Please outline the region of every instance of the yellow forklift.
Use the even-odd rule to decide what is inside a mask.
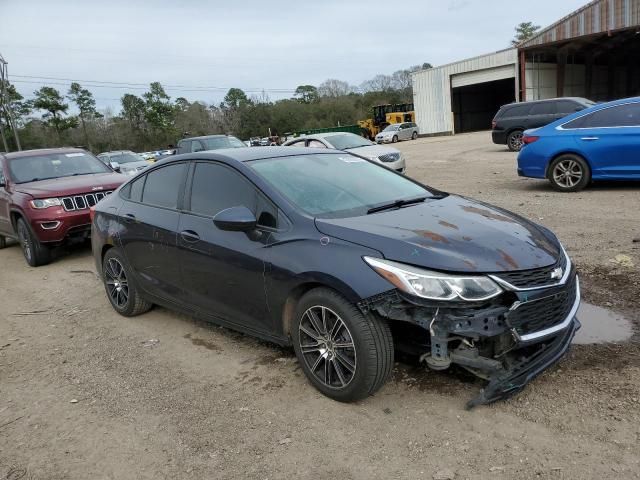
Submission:
[[[362,128],[364,136],[368,136],[373,141],[376,135],[390,124],[409,122],[415,122],[414,103],[406,103],[404,104],[394,104],[378,105],[373,107],[373,117],[359,121],[358,125]]]

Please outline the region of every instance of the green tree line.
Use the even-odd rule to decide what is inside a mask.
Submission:
[[[378,75],[357,87],[336,79],[329,79],[319,85],[299,85],[291,98],[272,101],[265,95],[249,97],[242,89],[231,87],[220,104],[212,104],[200,101],[190,101],[183,97],[171,98],[159,82],[153,82],[141,96],[126,92],[120,99],[120,111],[116,113],[109,110],[98,112],[92,92],[75,81],[65,93],[50,86],[44,86],[34,92],[34,98],[27,100],[9,83],[6,87],[9,107],[13,113],[23,149],[63,146],[82,146],[96,152],[118,149],[142,151],[164,148],[186,135],[190,136],[223,133],[233,134],[242,139],[267,136],[270,131],[282,135],[296,130],[354,124],[371,116],[371,109],[374,105],[412,102],[411,72],[424,68],[431,68],[431,64],[425,63],[387,75]],[[0,111],[0,127],[8,140],[10,150],[16,149],[9,127],[8,119]],[[74,115],[70,114],[73,105]]]

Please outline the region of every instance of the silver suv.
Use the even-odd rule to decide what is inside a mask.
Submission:
[[[418,126],[412,122],[406,122],[402,123],[389,125],[375,137],[376,143],[395,143],[402,140],[415,140],[419,134]]]

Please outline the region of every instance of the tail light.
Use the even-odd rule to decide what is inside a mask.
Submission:
[[[538,136],[531,136],[525,135],[522,140],[525,145],[533,143],[540,139],[540,137]]]
[[[497,125],[497,123],[494,119],[491,124],[492,129],[496,129]]]
[[[89,209],[89,213],[91,221],[92,222],[93,222],[95,215],[95,206],[91,206]]]

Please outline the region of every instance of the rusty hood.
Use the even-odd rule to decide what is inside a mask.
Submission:
[[[556,262],[560,254],[561,248],[558,241],[550,231],[508,211],[480,202],[450,194],[444,198],[428,199],[423,203],[354,218],[332,219],[316,219],[316,226],[321,233],[380,251],[388,259],[440,271],[461,272],[496,272],[532,269],[550,265]]]

